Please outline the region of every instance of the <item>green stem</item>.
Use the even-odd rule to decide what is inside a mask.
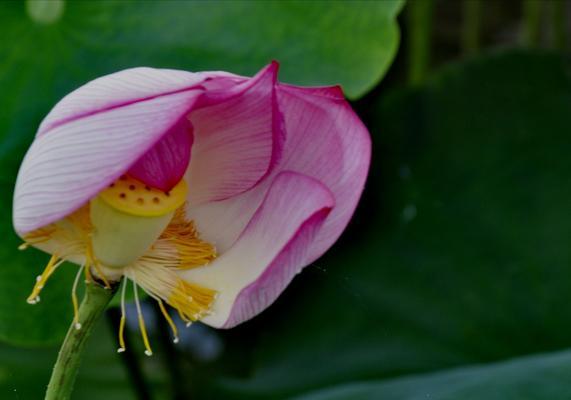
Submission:
[[[531,47],[538,47],[540,43],[541,23],[543,0],[524,0],[523,7],[524,20],[523,41],[524,45]]]
[[[407,11],[409,36],[408,51],[409,61],[408,59],[409,71],[408,69],[409,81],[412,84],[419,84],[424,80],[430,63],[430,53],[432,22],[433,0],[414,0],[409,2]]]
[[[463,19],[462,42],[462,50],[465,55],[473,55],[478,52],[480,45],[480,34],[481,0],[464,0],[463,7]]]
[[[550,5],[551,19],[551,41],[553,47],[559,50],[564,50],[566,43],[566,8],[567,2],[563,0],[552,0]]]
[[[66,400],[70,399],[75,380],[79,369],[82,354],[88,339],[99,318],[105,310],[116,291],[116,285],[110,290],[93,283],[86,284],[86,293],[79,309],[79,322],[81,325],[81,329],[77,330],[73,322],[69,329],[61,348],[56,362],[54,366],[51,378],[47,388],[45,400]]]

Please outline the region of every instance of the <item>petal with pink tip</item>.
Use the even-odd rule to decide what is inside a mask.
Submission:
[[[143,182],[149,186],[160,189],[166,192],[172,189],[182,179],[189,164],[193,139],[193,129],[192,125],[185,115],[167,132],[163,138],[144,155],[129,169],[128,173],[135,178]]]
[[[334,200],[330,191],[317,180],[300,174],[286,171],[276,175],[261,205],[235,244],[209,266],[186,271],[181,273],[184,278],[219,291],[219,296],[210,315],[202,321],[214,327],[232,327],[254,316],[272,303],[301,269],[308,264],[308,250],[323,221],[334,205]]]
[[[286,139],[282,152],[281,162],[275,167],[274,174],[284,169],[296,171],[315,178],[324,183],[333,193],[337,204],[311,248],[312,260],[316,259],[333,244],[348,223],[362,192],[370,161],[371,146],[370,137],[367,130],[345,100],[339,87],[305,88],[279,84],[277,94],[279,109],[285,121]],[[260,204],[268,187],[267,182],[262,182],[254,189],[235,197],[220,202],[212,202],[195,207],[191,204],[187,214],[195,221],[203,237],[216,245],[220,251],[224,251],[234,243]]]
[[[125,105],[86,115],[55,126],[46,134],[38,136],[29,149],[24,159],[18,175],[14,196],[14,208],[13,213],[14,225],[18,233],[23,234],[57,220],[73,212],[123,173],[154,145],[178,121],[187,114],[202,91],[198,90],[187,90],[135,102]]]
[[[337,87],[332,87],[325,96],[322,88],[317,94],[313,88],[309,89],[281,84],[278,90],[278,101],[279,107],[284,116],[288,139],[283,151],[283,160],[280,168],[294,171],[308,175],[320,181],[332,191],[337,205],[327,219],[316,237],[309,251],[309,257],[312,262],[323,254],[339,237],[352,216],[363,191],[371,160],[371,139],[367,129],[344,99],[337,97],[341,90]]]
[[[262,179],[276,163],[279,157],[283,143],[283,130],[275,99],[275,86],[278,67],[277,63],[272,63],[251,79],[228,90],[208,92],[201,98],[196,110],[192,112],[190,119],[195,129],[192,158],[187,175],[187,181],[189,185],[189,203],[195,205],[211,201],[219,201],[236,195],[249,189]]]

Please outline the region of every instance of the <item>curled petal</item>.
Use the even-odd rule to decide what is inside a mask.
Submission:
[[[286,138],[282,151],[281,160],[274,169],[274,174],[284,169],[298,172],[315,178],[325,184],[333,193],[337,204],[325,223],[310,251],[312,260],[316,259],[333,244],[348,223],[362,192],[370,161],[371,151],[370,137],[367,130],[345,100],[340,87],[306,88],[278,84],[277,95],[279,110],[284,119]],[[220,251],[225,251],[234,243],[259,206],[268,187],[269,178],[250,191],[223,201],[212,202],[195,207],[191,204],[187,214],[195,221],[204,238],[215,244]]]
[[[308,250],[323,221],[334,205],[334,200],[330,191],[320,181],[297,173],[285,171],[277,175],[273,181],[262,203],[234,245],[207,267],[185,271],[182,277],[206,286],[216,288],[219,292],[219,297],[210,316],[206,317],[203,322],[216,327],[232,327],[254,316],[272,303],[301,269],[308,264]]]
[[[195,205],[211,201],[219,201],[236,195],[249,189],[267,175],[279,158],[283,142],[283,128],[280,123],[280,117],[277,113],[275,86],[278,67],[277,63],[272,63],[250,80],[226,90],[205,93],[190,118],[195,130],[195,141],[193,147],[192,160],[187,175],[189,186],[189,203]]]
[[[235,99],[242,97],[247,105],[259,111],[252,96],[274,92],[276,66],[272,64],[252,80],[225,73],[207,72],[196,74],[182,71],[139,68],[123,71],[94,80],[73,92],[60,101],[42,122],[35,140],[22,163],[15,188],[13,220],[16,231],[22,234],[53,222],[73,212],[132,166],[147,152],[149,157],[134,169],[135,174],[150,178],[153,174],[156,186],[170,185],[172,180],[179,178],[189,156],[188,145],[184,151],[176,150],[176,156],[183,161],[174,168],[168,168],[160,172],[169,176],[157,178],[157,170],[149,167],[151,159],[161,155],[150,151],[167,134],[180,135],[179,128],[196,104],[204,111],[221,103],[230,106]],[[245,190],[264,176],[272,164],[274,143],[272,129],[260,128],[266,120],[273,121],[271,117],[252,119],[250,125],[243,118],[230,133],[241,134],[249,138],[238,142],[251,141],[251,150],[236,145],[233,152],[243,152],[244,157],[232,157],[232,146],[226,146],[227,153],[213,152],[212,156],[231,159],[234,163],[211,171],[220,178],[202,186],[209,193],[221,194],[220,184],[233,188],[223,195]],[[199,116],[200,130],[195,137],[206,138],[210,121],[203,121]],[[208,167],[208,155],[197,151],[197,164]],[[231,172],[243,164],[252,175],[248,177]],[[248,109],[238,108],[234,111],[248,114]],[[200,140],[207,147],[213,141]],[[270,103],[266,95],[260,103]],[[256,130],[250,138],[248,129]]]
[[[281,84],[278,89],[278,101],[279,107],[284,116],[287,135],[287,139],[283,152],[283,158],[280,168],[295,171],[313,177],[321,182],[332,191],[337,205],[328,217],[308,251],[309,259],[313,261],[323,254],[339,237],[351,218],[363,190],[370,163],[371,153],[371,138],[366,128],[344,99],[339,87],[325,88],[304,88]]]

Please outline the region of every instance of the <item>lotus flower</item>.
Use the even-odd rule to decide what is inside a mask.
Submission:
[[[20,168],[14,194],[14,227],[25,242],[21,247],[34,246],[53,255],[44,272],[39,278],[28,301],[35,304],[48,278],[65,260],[80,265],[73,289],[73,302],[77,317],[76,286],[83,272],[87,279],[106,283],[130,280],[158,301],[168,321],[172,321],[162,302],[171,305],[187,323],[199,320],[213,327],[231,328],[267,309],[300,270],[321,256],[338,238],[350,220],[363,189],[370,160],[370,140],[368,132],[343,97],[340,87],[304,88],[277,82],[278,63],[272,63],[250,79],[224,72],[190,72],[163,69],[133,68],[108,75],[90,82],[64,97],[43,120]]]

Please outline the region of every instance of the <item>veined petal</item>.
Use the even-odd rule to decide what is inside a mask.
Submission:
[[[233,89],[247,79],[223,72],[209,72],[195,73],[173,70],[160,70],[149,68],[134,68],[99,78],[79,88],[62,99],[47,116],[40,126],[36,139],[29,149],[21,167],[15,189],[13,218],[16,231],[22,234],[48,224],[73,212],[99,191],[123,173],[156,144],[188,114],[199,96],[206,90],[234,95]],[[178,168],[172,175],[180,175]],[[187,154],[178,154],[184,159]]]
[[[283,170],[291,170],[316,178],[327,186],[333,192],[337,205],[330,215],[311,248],[312,260],[316,259],[332,245],[346,226],[354,210],[362,192],[370,161],[371,146],[369,133],[344,99],[341,89],[337,86],[328,87],[304,88],[279,84],[277,94],[279,110],[285,121],[286,139],[283,146],[281,160],[272,173],[276,174]],[[223,201],[211,202],[194,207],[191,203],[188,212],[189,217],[195,221],[203,237],[216,245],[221,252],[229,248],[237,239],[259,206],[268,187],[269,178],[250,191]]]
[[[22,234],[53,222],[73,212],[123,173],[155,144],[178,121],[186,115],[201,92],[200,90],[187,90],[156,97],[84,116],[54,127],[46,134],[38,136],[26,154],[18,175],[14,196],[14,225],[18,233]]]
[[[140,67],[121,71],[101,77],[87,83],[69,94],[59,101],[42,122],[38,131],[38,135],[43,135],[51,129],[71,121],[119,107],[165,95],[194,88],[206,79],[213,76],[205,73],[193,73],[179,70],[159,69]]]
[[[308,254],[311,261],[317,259],[338,239],[353,214],[364,187],[370,163],[371,153],[371,138],[366,128],[343,97],[339,87],[325,88],[304,88],[287,85],[278,85],[278,101],[279,107],[284,116],[287,135],[287,141],[284,148],[282,162],[279,168],[295,171],[315,178],[329,188],[333,194],[337,205],[327,218],[312,244]]]
[[[312,178],[293,172],[282,172],[275,177],[261,205],[235,244],[207,267],[189,270],[182,273],[183,278],[217,290],[219,295],[211,314],[202,321],[214,327],[232,327],[254,316],[272,303],[301,269],[308,264],[308,250],[314,236],[318,232],[322,222],[334,205],[334,199],[330,191],[320,182]]]
[[[249,189],[265,177],[279,159],[283,142],[283,129],[280,116],[277,109],[275,87],[278,67],[277,63],[272,63],[251,79],[226,90],[207,92],[201,98],[196,110],[192,112],[190,118],[195,130],[195,141],[193,147],[192,158],[187,175],[187,181],[189,185],[189,203],[195,205],[210,201],[219,201],[236,195]]]

